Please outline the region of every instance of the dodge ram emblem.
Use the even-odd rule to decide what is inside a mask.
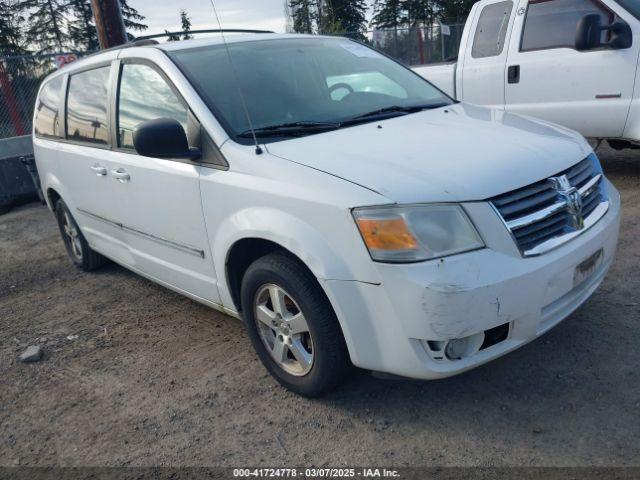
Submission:
[[[572,229],[581,230],[584,226],[584,221],[582,212],[583,204],[581,195],[577,188],[573,187],[566,175],[563,175],[558,177],[553,177],[549,179],[558,194],[566,203],[566,208],[570,217]]]

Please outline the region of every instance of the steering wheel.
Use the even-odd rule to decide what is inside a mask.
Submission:
[[[332,85],[329,89],[329,94],[331,94],[338,90],[342,89],[346,89],[348,92],[347,96],[348,95],[354,93],[354,89],[349,84],[345,83],[339,83]]]

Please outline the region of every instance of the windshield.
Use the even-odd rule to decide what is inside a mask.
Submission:
[[[640,1],[636,0],[615,0],[630,13],[637,18],[640,19]]]
[[[251,128],[243,108],[240,92],[244,95],[253,126],[256,130],[288,126],[288,131],[263,139],[267,141],[283,140],[292,135],[291,126],[296,124],[308,134],[324,131],[317,124],[332,124],[339,128],[343,122],[368,114],[360,123],[377,120],[383,114],[389,116],[401,114],[403,109],[413,107],[432,108],[453,103],[451,99],[420,77],[401,65],[370,48],[352,41],[340,38],[294,38],[234,43],[228,45],[234,66],[230,65],[224,44],[167,52],[187,77],[230,135],[242,143],[248,144],[252,139],[245,134]]]

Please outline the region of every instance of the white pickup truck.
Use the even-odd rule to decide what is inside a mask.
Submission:
[[[613,148],[640,148],[640,71],[638,67],[640,48],[640,2],[636,0],[484,0],[474,4],[462,35],[457,62],[415,67],[415,71],[458,100],[536,117],[568,127],[591,139],[607,139]]]

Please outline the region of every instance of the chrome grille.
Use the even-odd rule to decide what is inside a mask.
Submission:
[[[601,186],[603,177],[597,166],[597,159],[591,156],[576,165],[552,177],[493,198],[491,202],[502,217],[524,256],[528,256],[543,253],[569,240],[597,221],[608,210],[608,203],[604,197]],[[558,186],[560,180],[563,186]]]

